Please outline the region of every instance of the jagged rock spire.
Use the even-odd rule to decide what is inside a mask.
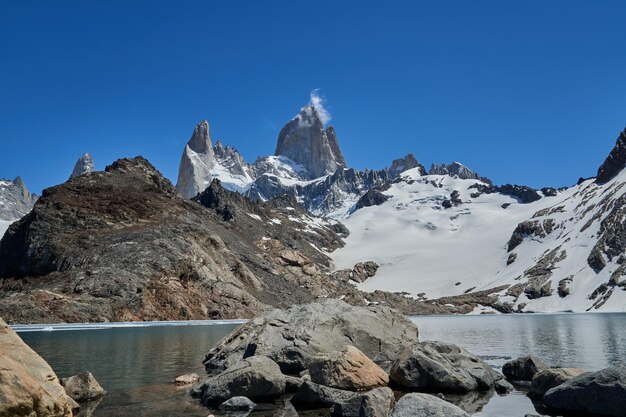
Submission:
[[[300,113],[284,126],[279,135],[275,155],[284,156],[305,167],[312,179],[335,172],[340,167],[345,167],[346,163],[338,144],[335,129],[331,126],[325,128],[319,113],[314,105],[310,104],[302,108]]]
[[[92,157],[90,153],[86,153],[81,156],[76,163],[72,172],[69,178],[73,178],[87,173],[94,172],[95,169]]]
[[[212,179],[211,170],[215,165],[215,156],[211,141],[208,122],[204,120],[195,127],[194,131],[183,152],[179,169],[178,179],[176,187],[181,194],[186,198],[192,198],[205,189],[210,185]]]
[[[600,184],[604,184],[612,179],[620,173],[626,165],[626,127],[620,134],[613,149],[598,170],[596,182]]]
[[[418,162],[413,153],[408,153],[405,157],[393,160],[391,166],[389,170],[389,174],[391,178],[395,178],[404,171],[415,168],[419,168],[420,175],[425,175],[426,171],[423,165]]]

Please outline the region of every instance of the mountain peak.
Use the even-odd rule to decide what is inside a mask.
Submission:
[[[215,156],[210,136],[209,124],[205,119],[197,124],[190,139],[186,145],[182,155],[179,170],[178,179],[176,187],[185,198],[191,198],[204,190],[211,183],[212,177],[210,172],[216,163]]]
[[[422,164],[418,162],[413,153],[410,153],[402,158],[397,159],[393,160],[391,166],[389,170],[390,177],[393,178],[397,177],[398,175],[407,170],[415,168],[419,168],[420,175],[425,175],[426,171]]]
[[[596,179],[596,183],[603,184],[609,181],[619,174],[623,170],[626,165],[626,127],[620,134],[613,149],[600,167],[599,167]]]
[[[73,178],[87,173],[94,172],[95,169],[92,157],[90,153],[86,153],[81,156],[76,163],[72,172],[69,178]]]
[[[276,156],[284,156],[305,167],[313,179],[335,172],[341,166],[346,166],[345,159],[339,147],[335,130],[331,125],[324,129],[324,121],[329,119],[327,112],[319,105],[312,101],[301,109],[299,113],[288,123],[283,127],[279,135],[275,153]]]

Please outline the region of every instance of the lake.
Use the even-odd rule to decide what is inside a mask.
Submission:
[[[232,322],[195,322],[191,323],[145,323],[139,327],[83,326],[69,325],[34,331],[29,325],[16,327],[23,340],[48,361],[59,377],[66,377],[84,370],[89,370],[109,393],[95,408],[94,416],[190,416],[207,417],[209,411],[188,396],[188,387],[178,388],[169,382],[180,374],[192,372],[203,374],[202,360],[208,349],[239,325]],[[420,340],[440,340],[454,343],[481,357],[498,370],[507,359],[529,354],[535,354],[552,366],[577,367],[596,370],[612,365],[626,364],[626,313],[610,314],[489,315],[475,316],[420,316],[411,318],[420,327]],[[488,394],[454,399],[477,417],[523,416],[527,413],[536,413],[535,408],[522,390],[505,396]]]

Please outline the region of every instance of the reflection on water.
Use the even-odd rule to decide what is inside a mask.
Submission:
[[[217,325],[120,328],[97,330],[22,332],[20,337],[47,360],[60,377],[70,376],[84,370],[90,370],[109,393],[97,407],[93,416],[190,416],[207,417],[207,410],[189,397],[187,388],[178,388],[168,383],[177,375],[190,372],[204,373],[201,363],[207,350],[235,328],[234,324]],[[624,362],[626,357],[626,314],[557,314],[553,315],[524,315],[417,317],[411,318],[418,324],[421,340],[441,340],[457,344],[482,357],[495,367],[500,367],[507,358],[530,354],[537,355],[553,366],[579,367],[594,370]],[[523,416],[537,411],[523,392],[517,391],[504,397],[491,393],[449,399],[479,417]],[[252,413],[256,417],[273,414]]]

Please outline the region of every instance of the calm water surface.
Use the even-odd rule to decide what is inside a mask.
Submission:
[[[207,416],[209,411],[188,397],[188,388],[176,388],[168,382],[181,373],[196,372],[202,376],[203,369],[201,363],[205,353],[222,338],[236,328],[236,323],[219,325],[167,326],[51,331],[20,332],[20,337],[47,360],[60,377],[70,376],[84,370],[90,370],[109,393],[97,406],[93,416]],[[626,314],[555,314],[551,315],[523,315],[415,317],[411,319],[419,326],[421,340],[441,340],[457,344],[482,357],[494,367],[500,368],[507,359],[534,353],[553,366],[579,367],[595,370],[611,365],[626,364]],[[521,390],[506,396],[489,394],[459,399],[464,407],[479,417],[523,416],[536,410]]]

